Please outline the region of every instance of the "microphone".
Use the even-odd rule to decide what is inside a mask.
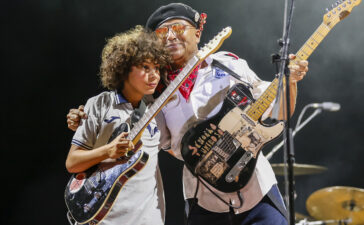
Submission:
[[[321,103],[314,103],[310,104],[312,108],[320,108],[324,110],[331,111],[336,111],[340,110],[341,107],[339,103],[329,102],[325,102]]]

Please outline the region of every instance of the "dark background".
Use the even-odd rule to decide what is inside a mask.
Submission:
[[[18,225],[27,224],[66,224],[66,209],[63,197],[64,188],[70,176],[64,166],[73,132],[67,130],[66,115],[69,109],[85,103],[88,98],[103,91],[97,77],[101,51],[106,39],[137,24],[144,24],[149,15],[159,6],[170,1],[84,0],[10,0],[0,2],[2,70],[1,127],[2,132],[1,141],[2,180],[1,223]],[[293,119],[294,124],[303,107],[309,103],[329,101],[341,103],[341,110],[337,112],[323,112],[298,133],[295,139],[296,162],[325,166],[329,170],[320,174],[296,177],[296,211],[306,214],[305,202],[309,195],[319,189],[331,186],[349,186],[364,188],[363,167],[364,149],[363,133],[364,91],[363,39],[364,5],[353,8],[352,14],[338,24],[334,28],[312,55],[310,59],[310,71],[304,80],[299,83],[299,93],[295,115]],[[229,50],[247,60],[251,68],[263,79],[269,81],[273,79],[274,67],[270,62],[270,54],[278,52],[277,39],[282,36],[283,11],[284,1],[244,0],[231,0],[227,1],[207,0],[203,1],[184,1],[199,11],[208,13],[207,22],[201,43],[206,43],[225,26],[232,26],[233,34],[222,46],[220,50]],[[296,52],[322,22],[325,8],[333,4],[334,0],[296,0],[293,22],[290,52]],[[183,225],[183,203],[181,179],[181,163],[165,153],[160,153],[160,165],[164,177],[167,206],[166,225]],[[273,164],[282,162],[282,149],[272,159]],[[276,143],[272,143],[262,150],[266,155]]]

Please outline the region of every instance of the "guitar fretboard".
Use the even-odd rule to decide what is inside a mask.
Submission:
[[[277,93],[278,80],[276,77],[271,83],[263,94],[259,97],[257,101],[253,103],[247,112],[247,115],[255,121],[257,121],[263,114],[264,113],[275,98]]]
[[[318,46],[321,42],[327,35],[331,29],[329,26],[323,23],[322,23],[311,36],[299,50],[296,54],[297,58],[294,61],[304,60],[308,59],[308,58]]]

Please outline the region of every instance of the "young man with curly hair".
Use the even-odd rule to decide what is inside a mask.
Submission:
[[[153,94],[160,79],[160,74],[170,58],[161,43],[155,35],[146,31],[140,25],[124,33],[118,34],[109,39],[102,53],[102,61],[100,69],[100,76],[103,86],[109,90],[89,99],[85,106],[85,111],[88,115],[88,119],[81,122],[72,140],[72,144],[66,162],[66,168],[71,173],[77,173],[82,172],[99,163],[112,162],[125,155],[127,151],[134,148],[132,141],[127,139],[128,133],[124,132],[108,143],[109,138],[115,129],[130,119],[131,113],[143,103],[143,96]],[[164,202],[162,182],[158,166],[158,157],[157,157],[160,134],[157,128],[157,121],[153,119],[143,133],[141,139],[144,143],[142,150],[149,154],[149,161],[141,171],[128,180],[114,202],[113,206],[105,217],[99,224],[122,224],[145,225],[149,224],[158,225],[164,224]]]

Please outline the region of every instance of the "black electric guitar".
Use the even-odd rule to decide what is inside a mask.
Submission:
[[[283,122],[269,125],[263,124],[260,119],[275,98],[277,92],[278,78],[276,78],[259,98],[260,99],[254,100],[248,88],[241,84],[234,85],[228,92],[221,109],[216,115],[205,121],[198,123],[187,131],[181,141],[181,153],[187,167],[194,175],[200,177],[215,188],[223,192],[233,192],[238,190],[245,186],[250,179],[254,171],[256,164],[258,155],[263,146],[271,141],[282,133],[284,126]],[[360,4],[361,0],[348,0],[337,3],[334,8],[324,15],[323,22],[296,54],[296,59],[290,63],[297,61],[307,59],[323,39],[335,25],[349,14],[354,6]]]
[[[80,224],[98,224],[106,215],[112,207],[114,202],[125,183],[141,170],[143,169],[149,157],[147,153],[139,149],[142,145],[140,139],[143,132],[149,123],[158,113],[168,101],[197,65],[201,63],[206,57],[216,51],[222,44],[224,40],[230,36],[232,31],[230,27],[227,27],[218,34],[193,57],[175,79],[171,82],[163,93],[158,97],[150,108],[142,117],[139,121],[135,123],[128,136],[136,147],[130,152],[127,157],[123,157],[115,162],[101,163],[93,167],[82,173],[74,174],[69,181],[65,190],[65,201],[70,214],[73,219]],[[125,131],[129,131],[129,124],[123,124],[115,130],[110,140],[111,141],[121,133]]]

